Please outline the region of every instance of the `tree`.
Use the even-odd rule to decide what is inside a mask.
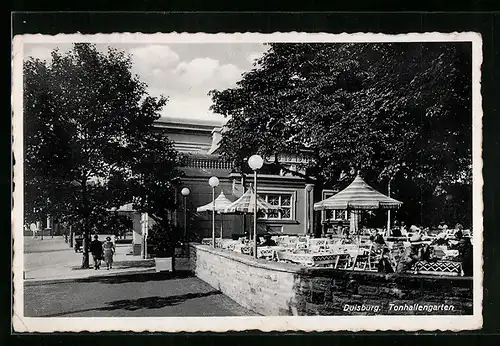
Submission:
[[[256,152],[268,157],[277,153],[308,154],[311,160],[305,167],[306,177],[314,178],[319,185],[342,188],[348,182],[355,172],[361,169],[368,182],[385,191],[388,183],[392,180],[394,194],[405,202],[400,215],[414,222],[435,222],[436,214],[422,219],[423,197],[433,199],[456,193],[455,184],[470,190],[471,182],[471,145],[472,141],[471,90],[471,45],[461,43],[408,43],[290,44],[269,44],[269,49],[250,72],[245,73],[235,88],[211,91],[213,111],[230,118],[220,144],[223,156],[242,164],[244,158]]]
[[[180,159],[171,142],[155,133],[153,125],[160,116],[160,111],[167,101],[166,97],[154,98],[147,94],[146,85],[131,73],[131,56],[110,47],[106,53],[99,52],[93,44],[77,43],[69,53],[62,55],[56,50],[52,52],[52,62],[35,59],[25,60],[24,69],[25,202],[26,218],[37,219],[48,214],[57,216],[60,220],[81,221],[85,240],[88,243],[91,225],[95,224],[112,208],[128,202],[134,197],[139,201],[150,200],[147,191],[148,182],[156,179],[155,184],[162,184],[171,193]],[[154,172],[158,174],[145,182],[142,166],[147,166],[151,155],[143,156],[144,152],[150,153],[158,149],[155,163],[159,165]],[[82,267],[88,268],[88,250],[85,245]],[[167,200],[166,208],[156,206],[158,213],[176,206]]]

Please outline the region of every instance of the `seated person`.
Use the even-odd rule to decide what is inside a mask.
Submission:
[[[407,237],[408,235],[407,227],[406,226],[404,222],[401,222],[400,230],[401,234],[403,237]]]
[[[392,228],[391,232],[391,236],[394,237],[402,237],[401,229],[399,227],[396,227]]]
[[[446,234],[442,232],[438,234],[435,239],[432,243],[432,245],[443,246],[449,247],[450,244],[446,238]]]
[[[424,244],[420,247],[419,252],[419,256],[421,261],[432,262],[430,261],[435,261],[435,259],[433,253],[433,247],[432,247],[427,244]]]
[[[396,270],[398,273],[410,270],[416,262],[417,262],[421,259],[420,254],[420,247],[422,244],[420,235],[415,235],[410,238],[410,245],[405,249],[403,254],[401,257]]]
[[[259,245],[262,246],[277,246],[276,242],[275,241],[271,239],[271,235],[267,234],[265,235],[264,236],[264,241]]]
[[[374,243],[375,241],[375,243],[380,245],[384,245],[386,244],[384,239],[382,235],[383,234],[378,233],[375,237]]]
[[[455,247],[459,253],[458,259],[462,262],[462,269],[464,273],[464,276],[472,276],[473,270],[473,248],[469,238],[463,237],[462,231],[460,230],[455,233],[455,237],[459,240]]]
[[[371,250],[375,252],[379,252],[378,251],[383,249],[386,245],[385,240],[384,240],[382,235],[380,234],[378,234],[374,236],[373,235],[369,238],[371,242]]]
[[[394,273],[394,271],[390,262],[390,252],[388,248],[384,248],[383,250],[382,257],[379,262],[377,268],[379,273]]]

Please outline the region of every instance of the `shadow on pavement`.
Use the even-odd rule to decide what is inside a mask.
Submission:
[[[45,317],[56,317],[69,314],[93,311],[107,311],[122,310],[133,311],[141,309],[157,309],[180,304],[185,301],[190,299],[199,298],[222,294],[219,290],[200,293],[190,293],[176,296],[158,297],[158,296],[134,299],[119,300],[107,303],[107,306],[98,308],[92,308],[58,313],[42,316]]]
[[[137,282],[159,281],[175,279],[182,279],[191,277],[195,277],[194,276],[193,272],[186,270],[180,270],[173,273],[169,272],[128,274],[128,275],[125,274],[117,276],[105,276],[99,277],[99,276],[88,278],[80,279],[76,279],[75,282],[88,283],[118,284],[124,283]]]
[[[113,268],[118,269],[140,268],[154,268],[154,261],[117,261],[113,263]],[[83,270],[88,270],[88,268],[83,269],[81,266],[74,266],[70,269],[74,271]],[[104,261],[103,261],[101,265],[104,269],[106,265]],[[91,263],[88,267],[92,268],[95,266]]]

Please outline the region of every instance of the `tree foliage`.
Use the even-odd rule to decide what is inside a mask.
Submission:
[[[27,220],[36,220],[49,214],[63,220],[75,221],[83,219],[83,228],[87,233],[91,224],[97,224],[111,208],[130,202],[133,198],[138,211],[152,212],[159,219],[167,219],[166,211],[176,208],[171,198],[181,172],[177,168],[183,159],[174,149],[172,143],[154,130],[153,124],[160,116],[160,111],[167,101],[166,97],[154,98],[147,94],[146,85],[131,73],[131,57],[121,51],[111,48],[105,53],[99,51],[93,44],[77,43],[70,52],[64,55],[53,50],[51,62],[30,58],[24,62],[24,126],[25,208]]]
[[[394,195],[405,202],[401,215],[413,222],[435,222],[441,211],[434,212],[434,207],[453,204],[449,216],[464,222],[470,221],[467,205],[470,201],[472,145],[471,86],[471,46],[464,43],[399,43],[291,44],[273,43],[251,71],[245,73],[235,88],[211,91],[214,111],[230,118],[221,141],[221,152],[228,158],[239,162],[256,152],[268,157],[277,153],[308,154],[311,160],[306,166],[306,172],[321,184],[332,187],[343,187],[350,179],[340,180],[341,176],[351,177],[360,169],[369,183],[386,191],[388,180],[392,181]]]

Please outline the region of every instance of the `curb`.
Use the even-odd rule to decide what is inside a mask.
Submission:
[[[70,278],[65,278],[55,279],[57,278],[49,279],[25,279],[23,283],[24,287],[28,286],[32,286],[52,284],[59,283],[76,282],[84,280],[91,280],[100,278],[104,278],[121,276],[125,276],[143,274],[150,274],[157,273],[155,268],[149,268],[145,270],[137,270],[133,271],[121,272],[112,273],[104,275],[92,275],[84,277]]]

